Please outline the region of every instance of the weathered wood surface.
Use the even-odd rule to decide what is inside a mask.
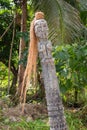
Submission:
[[[67,130],[66,120],[65,119],[63,107],[62,102],[60,95],[58,80],[56,75],[56,71],[53,58],[52,57],[51,50],[52,52],[52,45],[50,41],[48,41],[48,29],[47,22],[43,19],[39,19],[41,20],[36,20],[34,24],[36,37],[38,38],[38,49],[39,55],[41,62],[42,70],[42,74],[44,81],[45,91],[46,95],[47,105],[48,112],[50,125],[50,130]]]

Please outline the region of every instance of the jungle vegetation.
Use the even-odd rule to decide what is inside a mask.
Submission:
[[[52,55],[53,55],[56,68],[56,73],[58,77],[62,100],[65,108],[65,112],[67,123],[69,127],[69,130],[86,130],[87,128],[87,70],[87,0],[29,0],[0,0],[0,121],[1,129],[3,130],[7,128],[13,130],[18,129],[29,130],[49,130],[48,119],[47,117],[40,118],[26,122],[25,117],[22,117],[20,122],[16,120],[12,122],[8,117],[4,117],[3,112],[7,108],[2,104],[6,104],[10,108],[14,108],[19,104],[20,88],[21,81],[23,80],[23,75],[26,67],[27,59],[29,44],[29,30],[31,21],[34,17],[34,13],[39,10],[45,12],[45,17],[48,23],[49,31],[49,40],[51,40],[53,47]],[[36,104],[37,103],[46,105],[44,89],[44,85],[41,76],[41,68],[40,61],[38,58],[37,65],[37,83],[29,88],[27,92],[27,103],[32,103]],[[21,67],[21,71],[19,70],[19,66]]]

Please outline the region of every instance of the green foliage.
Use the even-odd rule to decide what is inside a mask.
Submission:
[[[69,130],[86,130],[86,128],[83,124],[82,121],[83,120],[79,117],[78,112],[73,112],[76,110],[72,109],[74,110],[70,110],[65,112],[66,118],[68,125]]]
[[[87,126],[87,102],[85,106],[84,104],[84,106],[79,112],[79,116],[82,120],[82,123]]]
[[[2,86],[3,87],[7,85],[6,81],[8,78],[8,70],[4,64],[0,62],[0,83],[1,81],[0,86]],[[3,83],[3,81],[4,81],[4,82]]]
[[[4,97],[7,93],[8,79],[8,69],[1,61],[0,64],[0,97]],[[12,78],[13,76],[11,72],[11,79],[10,79],[12,82]]]
[[[12,130],[20,130],[18,129],[25,130],[45,130],[43,129],[48,130],[49,130],[49,126],[46,126],[48,125],[41,120],[38,120],[27,122],[23,119],[21,117],[21,122],[12,122],[14,123],[10,122],[11,121],[7,118],[5,119],[4,120],[3,124],[5,125],[9,125],[9,128]],[[3,120],[3,119],[2,118],[2,120]]]
[[[29,33],[27,32],[17,32],[16,36],[19,38],[24,38],[25,43],[27,44],[29,40]]]
[[[8,31],[1,40],[0,43],[0,49],[1,47],[0,52],[0,61],[1,61],[7,66],[8,66],[8,62],[11,45],[12,37],[13,24]],[[11,7],[11,6],[10,4],[10,0],[9,2],[4,0],[3,1],[3,3],[5,7],[5,10],[4,7],[3,8],[2,3],[1,5],[2,9],[1,7],[0,14],[0,36],[2,36],[2,35],[12,21],[14,16],[14,14],[12,10],[12,8],[9,9],[9,8],[6,3],[9,3],[7,4]],[[18,51],[17,48],[18,50],[18,41],[20,40],[15,37],[13,48],[12,55],[12,64],[14,67],[18,67],[16,66],[17,64],[17,59],[18,53],[17,55]]]
[[[0,7],[1,8],[0,13],[0,35],[2,38],[0,41],[0,63],[1,67],[0,76],[0,83],[1,81],[0,87],[1,91],[0,92],[0,96],[5,96],[7,94],[8,80],[8,64],[10,51],[12,39],[12,35],[13,25],[11,26],[10,27],[6,34],[4,35],[3,35],[4,33],[12,22],[13,20],[14,14],[12,10],[11,1],[7,0],[8,1],[2,0],[1,0]],[[17,59],[18,61],[17,57],[18,56],[17,47],[18,47],[16,43],[17,41],[17,40],[15,37],[13,48],[12,54],[11,65],[11,81],[12,79],[12,72],[13,74],[15,73],[16,75],[17,63],[18,62]]]
[[[6,88],[8,84],[8,70],[6,66],[0,62],[0,97],[4,96],[6,93]]]
[[[38,0],[38,1],[36,0],[32,2],[35,11],[41,10],[42,11],[45,13],[46,19],[48,23],[49,29],[49,38],[51,39],[52,43],[57,44],[63,43],[63,41],[66,43],[72,41],[70,40],[74,40],[74,39],[79,37],[80,36],[81,36],[82,23],[81,25],[79,14],[78,11],[69,4],[63,0],[40,0],[42,1]]]
[[[77,90],[78,92],[82,91],[83,88],[87,87],[87,45],[86,41],[81,41],[81,43],[76,43],[72,45],[61,46],[55,47],[53,51],[53,55],[55,59],[55,63],[58,77],[59,78],[60,88],[62,92],[62,93],[66,93],[67,91],[69,92],[71,90]]]
[[[11,9],[10,0],[0,0],[0,7],[6,9]]]
[[[83,24],[87,26],[87,0],[72,0],[74,1],[70,0],[64,0],[66,1],[70,4],[77,9],[78,9],[78,10],[80,13],[80,17],[83,23]]]

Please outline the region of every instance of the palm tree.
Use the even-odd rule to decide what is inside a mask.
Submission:
[[[32,5],[34,9],[35,12],[39,10],[45,13],[45,16],[48,23],[49,29],[49,37],[54,45],[57,44],[57,45],[63,43],[70,43],[70,42],[75,40],[75,39],[80,37],[81,36],[81,32],[82,26],[79,14],[79,11],[75,8],[70,5],[70,4],[63,0],[34,0],[33,2],[32,0]]]

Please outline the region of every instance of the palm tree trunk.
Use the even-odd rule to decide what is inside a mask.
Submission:
[[[42,71],[42,75],[44,80],[44,84],[46,96],[47,106],[49,118],[50,126],[50,130],[67,130],[66,119],[65,121],[64,112],[62,101],[60,95],[58,80],[56,74],[56,72],[53,58],[52,57],[51,50],[52,52],[52,47],[51,42],[47,40],[47,36],[48,34],[47,30],[48,30],[46,22],[44,19],[39,19],[41,20],[36,20],[35,23],[35,31],[36,35],[39,40],[38,45],[39,56],[41,61]]]

